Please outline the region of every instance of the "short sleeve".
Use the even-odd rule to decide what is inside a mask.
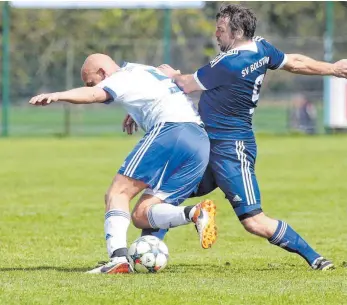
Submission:
[[[269,63],[268,65],[269,69],[274,70],[282,68],[284,64],[285,64],[287,60],[287,55],[286,57],[285,53],[278,49],[274,46],[268,42],[264,39],[260,42],[262,42],[266,49],[266,54],[269,58]]]
[[[208,64],[201,68],[197,70],[194,74],[194,79],[199,85],[202,90],[207,90],[216,88],[220,86],[224,85],[230,81],[230,77],[232,72],[229,64],[226,59],[228,58],[226,54],[221,54]]]
[[[129,72],[125,71],[120,71],[115,73],[98,84],[97,87],[104,89],[107,92],[111,95],[112,99],[113,100],[109,100],[105,102],[108,103],[115,101],[121,101],[123,98],[128,89],[129,84],[128,77]]]

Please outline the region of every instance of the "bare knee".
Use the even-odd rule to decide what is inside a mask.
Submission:
[[[139,229],[143,229],[143,221],[147,219],[147,217],[144,213],[144,211],[138,209],[134,209],[132,212],[131,216],[132,220],[134,226]]]
[[[132,199],[139,193],[147,187],[147,186],[144,182],[119,174],[117,174],[112,182],[112,183],[107,192],[106,196],[106,200],[107,200],[111,197],[117,196],[120,195],[127,196],[130,200]]]
[[[136,180],[119,174],[117,174],[107,192],[105,198],[106,210],[113,208],[118,208],[122,209],[129,205],[129,201],[135,197],[141,191],[146,188],[146,184],[141,181]]]
[[[161,202],[162,202],[162,200],[152,195],[148,194],[143,194],[137,203],[133,210],[131,215],[133,223],[136,228],[143,229],[149,228],[151,227],[148,220],[148,213],[152,206]]]
[[[249,218],[242,220],[241,222],[245,230],[250,233],[253,234],[257,235],[257,232],[260,230],[258,222],[253,219],[253,217],[249,217]]]
[[[268,217],[263,213],[261,213],[245,219],[241,221],[241,222],[244,227],[246,231],[252,234],[266,238],[268,238],[272,237],[277,227],[278,221],[274,219]]]

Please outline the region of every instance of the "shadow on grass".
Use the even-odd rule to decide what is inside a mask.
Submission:
[[[199,271],[204,272],[208,270],[214,272],[221,272],[226,269],[225,266],[221,265],[187,264],[179,264],[175,265],[169,265],[164,272],[175,273],[190,273]],[[36,267],[16,267],[0,268],[0,272],[23,271],[46,271],[71,272],[80,272],[84,273],[92,268],[71,268],[67,267],[45,266],[38,266]]]
[[[248,271],[256,272],[271,271],[275,271],[293,269],[300,269],[300,265],[286,264],[273,264],[269,263],[266,267],[251,267],[251,268],[227,262],[228,263],[222,264],[171,264],[166,268],[164,272],[173,273],[192,273],[201,272],[224,273],[229,272],[236,273]],[[85,273],[93,267],[85,268],[72,268],[66,267],[44,266],[38,266],[36,267],[18,267],[0,268],[0,272],[19,271],[39,271],[52,270],[60,272],[78,272]]]
[[[61,272],[85,272],[91,269],[92,268],[71,268],[65,267],[45,266],[38,266],[36,267],[14,267],[4,268],[0,268],[0,272],[13,271],[36,271],[53,270]]]

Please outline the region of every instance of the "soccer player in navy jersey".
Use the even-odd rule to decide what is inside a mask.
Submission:
[[[194,91],[203,90],[199,104],[199,111],[210,139],[211,145],[209,165],[203,179],[195,196],[203,196],[218,187],[224,192],[245,229],[252,234],[268,239],[270,243],[302,256],[313,269],[326,270],[334,268],[334,264],[318,253],[286,222],[268,217],[262,210],[260,193],[255,173],[255,164],[257,152],[257,147],[252,127],[252,119],[254,111],[258,104],[260,88],[268,69],[274,70],[280,69],[293,73],[308,75],[331,75],[347,78],[347,60],[342,60],[333,64],[319,61],[297,54],[285,54],[261,37],[254,37],[256,26],[256,18],[251,10],[238,5],[228,5],[221,8],[216,17],[216,37],[222,52],[207,65],[199,69],[193,75],[183,75],[166,64],[159,67],[162,72],[173,79],[184,92],[189,93]]]

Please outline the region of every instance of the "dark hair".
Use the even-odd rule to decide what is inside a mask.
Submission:
[[[232,33],[233,33],[239,30],[243,31],[245,37],[251,39],[254,35],[256,28],[256,22],[257,20],[255,14],[251,10],[240,5],[225,5],[227,6],[222,6],[216,16],[216,21],[220,18],[230,18],[229,25]]]

